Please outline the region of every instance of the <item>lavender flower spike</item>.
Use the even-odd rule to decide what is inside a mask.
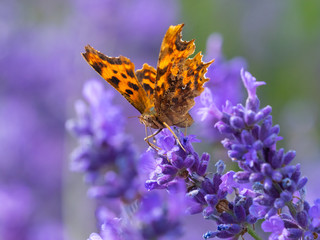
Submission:
[[[267,219],[263,226],[264,230],[278,233],[286,239],[296,239],[302,236],[307,236],[311,232],[316,233],[319,231],[309,224],[310,220],[308,203],[302,199],[297,204],[293,201],[303,189],[307,182],[307,178],[301,176],[300,165],[288,165],[295,156],[295,151],[289,151],[285,153],[284,149],[277,149],[277,142],[283,138],[279,136],[280,127],[272,124],[271,107],[267,106],[261,109],[259,99],[256,93],[256,88],[266,83],[257,81],[249,72],[245,72],[242,68],[241,76],[248,93],[248,96],[245,107],[241,104],[233,106],[229,103],[222,109],[223,117],[215,125],[221,133],[228,135],[222,142],[223,146],[228,150],[228,155],[233,161],[237,162],[241,170],[233,175],[234,180],[240,184],[252,184],[252,189],[256,192],[252,195],[253,199],[252,205],[249,208],[249,212],[253,217]],[[284,222],[283,229],[274,230],[272,226],[274,221]],[[277,212],[286,207],[288,208],[290,215],[284,215],[276,216]],[[279,227],[279,224],[274,224],[274,228]],[[274,239],[272,234],[269,239]]]
[[[213,102],[211,90],[208,88],[204,88],[204,90],[202,94],[200,96],[200,100],[202,104],[205,107],[201,107],[197,109],[197,114],[202,118],[199,120],[204,121],[209,115],[216,119],[221,119],[222,115],[221,111],[217,108],[216,104]]]
[[[112,95],[104,89],[102,83],[90,80],[85,86],[83,92],[88,104],[81,102],[76,105],[78,117],[67,122],[67,128],[79,139],[79,145],[72,155],[72,170],[84,172],[86,180],[89,185],[88,195],[99,203],[96,212],[98,222],[99,234],[95,233],[91,234],[88,240],[108,240],[129,239],[133,240],[154,239],[161,237],[181,235],[181,220],[185,213],[187,199],[185,197],[185,184],[177,181],[169,186],[170,190],[174,195],[164,196],[155,192],[147,192],[143,185],[145,178],[140,168],[143,163],[155,161],[147,155],[139,157],[130,137],[124,133],[124,119],[119,108],[112,104]],[[170,149],[170,137],[164,136],[163,142],[170,150],[173,165],[162,166],[163,173],[168,176],[174,175],[178,169],[191,167],[197,161],[199,170],[205,173],[208,157],[197,158],[190,154],[183,161],[175,156],[175,148]],[[186,150],[192,151],[192,146],[187,141],[197,141],[191,135],[189,140],[184,142]]]

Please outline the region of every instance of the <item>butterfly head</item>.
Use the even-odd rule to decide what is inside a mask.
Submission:
[[[150,112],[142,114],[139,118],[140,122],[146,126],[149,127],[156,129],[158,129],[165,128],[165,127],[158,119],[156,115],[156,114],[151,111]]]

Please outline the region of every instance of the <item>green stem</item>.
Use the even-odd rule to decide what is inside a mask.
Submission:
[[[295,208],[292,202],[290,201],[291,202],[287,202],[286,205],[289,209],[291,214],[293,215],[291,216],[296,216],[297,213]],[[276,188],[279,193],[282,193],[283,191],[281,187],[280,187],[278,183],[275,183],[272,185]]]
[[[287,202],[286,205],[289,209],[289,210],[293,217],[294,216],[295,217],[297,213],[297,212],[292,202]]]
[[[253,230],[252,225],[248,225],[247,228],[248,235],[249,234],[256,240],[262,240],[262,238],[258,236],[254,229]]]

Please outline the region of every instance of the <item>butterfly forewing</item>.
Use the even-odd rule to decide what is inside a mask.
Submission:
[[[151,104],[146,92],[139,81],[138,81],[134,72],[135,68],[133,63],[127,58],[122,56],[118,57],[108,57],[96,50],[88,44],[85,48],[86,52],[82,54],[86,60],[103,78],[125,97],[140,113],[144,113],[148,108],[149,110]]]
[[[188,41],[182,41],[181,36],[182,24],[175,26],[170,26],[163,40],[160,51],[157,70],[155,93],[155,108],[161,119],[162,119],[172,125],[182,126],[186,127],[191,125],[193,121],[188,112],[194,105],[194,97],[199,96],[203,89],[203,85],[208,79],[204,78],[207,68],[212,62],[206,63],[201,62],[202,56],[199,52],[192,60],[187,58],[194,52],[195,48],[194,40]]]

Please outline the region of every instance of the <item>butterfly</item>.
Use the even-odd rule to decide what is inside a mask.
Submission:
[[[154,134],[147,136],[146,140],[156,135],[164,128],[168,128],[174,135],[178,139],[169,126],[188,127],[192,125],[194,121],[188,111],[195,105],[194,98],[200,95],[204,89],[203,86],[209,79],[204,76],[209,66],[214,60],[206,63],[202,62],[202,56],[201,51],[192,58],[188,58],[195,50],[194,40],[186,41],[182,40],[181,32],[184,24],[180,24],[175,26],[170,26],[165,35],[161,45],[157,68],[144,64],[142,68],[136,71],[133,63],[127,58],[123,56],[115,57],[109,57],[99,52],[89,45],[84,48],[86,52],[82,54],[86,61],[111,85],[119,92],[141,113],[140,120],[146,127],[150,127],[159,130]],[[180,142],[178,141],[181,147],[183,148]]]

